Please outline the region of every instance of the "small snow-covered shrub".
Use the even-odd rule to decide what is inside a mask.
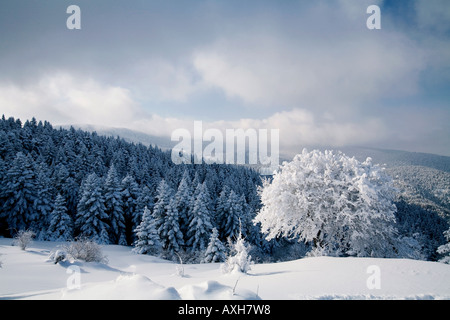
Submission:
[[[91,262],[108,263],[108,259],[103,253],[101,248],[99,244],[90,239],[86,238],[79,238],[75,241],[69,242],[71,243],[62,247],[67,254],[69,256],[75,260],[81,260],[87,262]]]
[[[35,234],[33,231],[29,230],[21,230],[19,231],[18,231],[14,238],[14,240],[13,244],[18,246],[22,249],[20,250],[25,250],[33,240],[34,236],[35,238]]]
[[[233,251],[232,249],[234,255],[229,256],[225,262],[225,263],[221,265],[221,269],[223,273],[236,273],[234,272],[248,273],[250,271],[252,263],[251,258],[249,254],[249,249],[241,233],[240,232],[238,238],[233,246]]]
[[[61,249],[57,249],[57,250],[51,252],[49,259],[55,263],[53,264],[56,264],[65,260],[66,260],[67,256],[67,252]]]
[[[226,249],[222,242],[219,240],[219,236],[217,228],[213,228],[209,243],[204,254],[204,256],[201,262],[204,263],[208,263],[223,262],[225,259],[225,255]]]
[[[179,256],[179,254],[175,252],[175,253],[178,257],[179,259],[180,265],[176,266],[176,274],[181,277],[184,277],[185,275],[184,271],[183,260],[181,256],[180,254]]]

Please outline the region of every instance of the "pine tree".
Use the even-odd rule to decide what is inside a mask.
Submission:
[[[211,212],[208,206],[210,200],[208,191],[205,183],[199,185],[199,191],[193,206],[192,211],[192,219],[189,226],[188,235],[188,242],[187,244],[192,252],[199,251],[204,251],[208,245],[211,232],[213,228],[210,218]]]
[[[81,235],[89,238],[98,243],[104,244],[109,243],[109,239],[107,231],[109,227],[107,223],[108,219],[104,202],[104,198],[102,192],[102,188],[101,181],[95,173],[93,173],[88,176],[81,189],[81,198],[78,204],[75,225],[79,230]]]
[[[437,252],[439,254],[443,255],[443,257],[438,261],[440,262],[448,264],[450,264],[450,229],[449,229],[444,232],[444,235],[447,241],[447,243],[438,247]]]
[[[46,234],[45,230],[47,230],[50,222],[50,214],[53,209],[52,201],[52,197],[53,192],[52,187],[53,184],[50,178],[50,171],[47,165],[42,161],[36,168],[36,178],[37,196],[34,205],[37,215],[40,219],[34,220],[30,228],[35,231],[37,241],[45,238]]]
[[[148,254],[155,255],[159,253],[161,249],[161,244],[158,231],[155,226],[155,222],[149,209],[145,206],[142,218],[142,220],[138,227],[135,229],[136,239],[137,239],[134,244],[133,252],[140,254]]]
[[[47,231],[47,239],[51,241],[67,241],[71,239],[73,234],[73,222],[71,218],[67,213],[66,202],[64,198],[59,194],[58,194],[55,201],[54,208],[50,215],[50,224]]]
[[[163,249],[172,254],[181,250],[184,245],[183,235],[180,230],[179,223],[179,214],[175,204],[175,200],[171,199],[169,203],[166,207],[166,212],[164,218],[163,224],[159,227],[159,234],[163,245]]]
[[[225,252],[226,254],[226,249],[222,242],[220,241],[219,236],[218,230],[215,228],[213,228],[209,243],[207,248],[206,249],[203,260],[201,261],[204,263],[210,263],[221,262],[225,261],[226,257]]]
[[[236,273],[234,272],[247,273],[251,268],[252,262],[249,253],[249,249],[247,244],[241,233],[239,231],[238,237],[233,245],[233,255],[227,258],[226,262],[221,266],[222,272],[227,273]]]
[[[228,197],[228,201],[225,204],[224,209],[220,223],[222,232],[222,236],[225,238],[232,237],[230,238],[235,238],[240,231],[240,219],[243,214],[243,210],[242,206],[241,201],[234,191],[231,190]]]
[[[30,155],[26,156],[23,153],[19,152],[8,170],[4,179],[1,198],[3,199],[2,215],[6,218],[10,231],[15,232],[28,229],[33,223],[39,219],[36,213],[35,204],[38,193],[34,162]]]
[[[168,206],[173,195],[173,191],[163,178],[160,182],[157,189],[156,201],[153,210],[153,216],[157,230],[161,231],[161,227],[164,223],[167,212]],[[161,239],[162,237],[161,233],[160,235]]]
[[[229,194],[231,190],[229,186],[225,184],[222,189],[216,203],[215,214],[214,221],[215,219],[215,224],[219,226],[219,234],[221,235],[224,233],[222,228],[222,224],[223,222],[226,218],[228,211],[228,204],[229,204],[228,200]],[[227,237],[222,237],[223,240]]]
[[[179,217],[180,229],[184,236],[186,241],[186,234],[187,236],[190,221],[190,217],[189,213],[190,207],[192,190],[189,181],[189,176],[187,170],[185,170],[182,178],[174,198],[176,207],[179,213]]]
[[[142,215],[146,206],[148,210],[152,211],[154,206],[154,202],[152,193],[149,188],[145,185],[142,188],[136,203],[136,210],[135,214],[133,218],[133,225],[138,226],[140,223],[142,219]]]
[[[137,201],[139,197],[140,193],[139,187],[134,178],[134,177],[128,174],[121,182],[121,190],[123,209],[125,228],[125,233],[128,243],[132,243],[134,240],[134,235],[133,230],[137,227],[137,223],[139,220],[134,219],[137,214]]]
[[[105,182],[104,189],[104,194],[106,213],[108,215],[110,223],[110,236],[113,243],[118,243],[121,237],[125,236],[125,222],[124,213],[122,207],[123,206],[121,188],[118,177],[117,172],[114,166],[115,165],[111,165]]]

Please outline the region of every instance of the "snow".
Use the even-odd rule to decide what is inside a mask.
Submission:
[[[12,239],[0,238],[0,299],[120,299],[156,299],[160,300],[181,299],[191,300],[198,299],[218,299],[222,300],[237,299],[289,300],[294,299],[450,299],[450,265],[441,263],[406,259],[311,257],[293,261],[253,265],[248,274],[237,273],[225,274],[220,272],[220,263],[184,265],[184,276],[179,276],[176,269],[180,265],[152,256],[134,254],[131,247],[112,245],[102,245],[103,252],[108,258],[108,264],[64,261],[55,265],[49,258],[50,252],[58,248],[63,242],[45,242],[35,241],[24,251],[16,246],[11,246]],[[380,289],[369,289],[368,284],[374,276],[379,276]],[[79,287],[69,286],[72,282],[78,276]],[[373,273],[374,267],[379,273]]]

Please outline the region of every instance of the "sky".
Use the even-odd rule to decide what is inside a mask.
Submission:
[[[280,154],[298,154],[303,147],[322,146],[337,148],[344,146],[360,146],[433,153],[450,156],[450,0],[246,0],[157,0],[5,0],[0,2],[0,113],[24,120],[33,118],[49,121],[53,124],[89,124],[133,129],[153,135],[170,137],[172,132],[179,128],[192,129],[194,121],[203,121],[203,128],[230,129],[280,129]],[[366,11],[371,4],[380,6],[381,29],[368,29],[366,23],[372,14]],[[80,30],[69,30],[66,23],[73,13],[66,12],[70,4],[80,7]]]

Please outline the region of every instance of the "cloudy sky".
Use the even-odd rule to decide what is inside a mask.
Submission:
[[[450,0],[247,0],[40,0],[6,0],[0,2],[0,113],[25,120],[34,117],[57,124],[90,124],[129,128],[160,136],[169,136],[177,128],[192,128],[193,121],[203,121],[204,127],[223,129],[252,128],[280,129],[281,153],[294,153],[306,146],[366,146],[450,155]],[[370,30],[366,27],[367,7],[373,3],[381,7],[381,30]],[[74,3],[81,8],[81,30],[68,30],[66,8]]]

